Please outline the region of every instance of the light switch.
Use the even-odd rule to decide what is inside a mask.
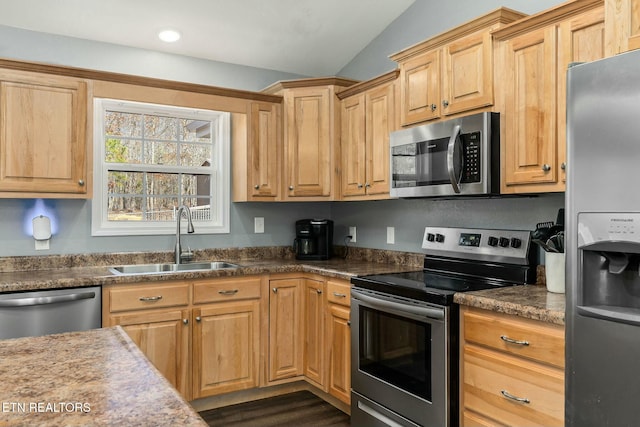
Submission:
[[[394,244],[395,242],[395,228],[393,227],[387,227],[387,244]]]
[[[258,234],[259,233],[264,233],[264,217],[255,217],[254,220],[254,233]]]

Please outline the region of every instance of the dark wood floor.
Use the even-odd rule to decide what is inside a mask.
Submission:
[[[216,409],[200,412],[200,414],[211,427],[239,427],[258,426],[262,427],[277,426],[326,426],[345,427],[350,426],[350,417],[323,400],[308,391],[300,391],[294,393]]]

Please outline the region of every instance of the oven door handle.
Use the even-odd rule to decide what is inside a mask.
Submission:
[[[352,289],[351,294],[352,297],[362,301],[373,307],[392,310],[399,312],[404,312],[423,317],[439,320],[444,320],[445,315],[443,309],[424,307],[413,306],[408,304],[403,304],[390,301],[365,295]]]

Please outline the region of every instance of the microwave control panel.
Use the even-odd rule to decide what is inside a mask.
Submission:
[[[474,132],[461,135],[464,161],[463,166],[463,170],[461,180],[462,183],[466,183],[481,182],[481,165],[480,156],[481,132]]]

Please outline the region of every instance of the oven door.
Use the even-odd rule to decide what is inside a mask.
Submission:
[[[391,418],[383,413],[388,411],[419,425],[430,426],[450,426],[449,377],[449,307],[439,306],[369,290],[354,287],[351,292],[352,360],[352,426],[371,425],[373,418],[377,419],[376,425],[412,425],[408,423],[385,423]],[[360,398],[360,395],[382,407],[380,411]]]

